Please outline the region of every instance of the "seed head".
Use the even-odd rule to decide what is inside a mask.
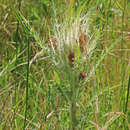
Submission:
[[[84,72],[80,72],[79,79],[81,80],[85,79],[86,75],[86,73]]]
[[[79,43],[81,52],[84,52],[85,51],[88,40],[88,37],[83,33],[81,33],[79,37]]]
[[[68,56],[69,63],[72,65],[74,64],[74,52],[70,52]]]

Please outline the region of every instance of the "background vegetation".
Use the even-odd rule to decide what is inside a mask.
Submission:
[[[130,129],[130,103],[129,105],[130,73],[130,27],[128,23],[130,22],[130,4],[129,0],[0,0],[0,129],[6,130],[11,129],[30,129],[53,130],[126,130]]]

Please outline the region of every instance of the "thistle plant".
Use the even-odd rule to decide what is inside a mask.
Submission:
[[[64,79],[67,85],[66,88],[69,91],[65,92],[64,92],[70,105],[69,109],[70,117],[70,128],[74,130],[76,129],[78,125],[79,119],[77,119],[77,104],[79,96],[81,92],[79,91],[82,89],[80,83],[85,81],[87,76],[88,80],[90,79],[88,77],[92,70],[90,69],[86,69],[85,66],[91,66],[90,63],[91,57],[94,50],[96,46],[96,44],[92,38],[93,34],[89,34],[89,17],[84,16],[84,17],[73,18],[71,19],[69,24],[66,24],[66,20],[64,23],[58,23],[54,24],[53,29],[54,27],[54,35],[53,37],[57,40],[53,41],[52,39],[51,41],[51,45],[52,45],[50,49],[53,54],[52,55],[52,61],[55,67],[55,72],[58,73],[54,76],[57,76],[60,81],[58,85],[59,88],[62,89],[62,82]],[[55,48],[55,43],[56,41],[57,46],[56,50]]]
[[[129,4],[127,0],[97,0],[93,1],[87,0],[59,0],[55,1],[45,0],[21,0],[15,1],[5,0],[1,0],[0,7],[1,16],[0,17],[1,22],[0,29],[0,36],[1,41],[0,46],[0,104],[0,129],[26,129],[71,130],[77,130],[94,129],[98,130],[115,129],[130,129],[129,120],[129,88],[130,84],[129,73],[129,51],[128,47],[129,39],[129,30],[128,26],[129,10]]]

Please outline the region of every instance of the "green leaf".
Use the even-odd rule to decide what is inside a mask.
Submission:
[[[54,79],[58,85],[60,85],[60,81],[58,73],[55,71],[54,72]]]

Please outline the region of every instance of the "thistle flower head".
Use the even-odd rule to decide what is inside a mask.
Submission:
[[[71,65],[75,64],[74,63],[74,52],[70,51],[68,55],[68,60]]]
[[[81,80],[85,79],[86,75],[86,73],[84,72],[80,72],[79,79]]]

